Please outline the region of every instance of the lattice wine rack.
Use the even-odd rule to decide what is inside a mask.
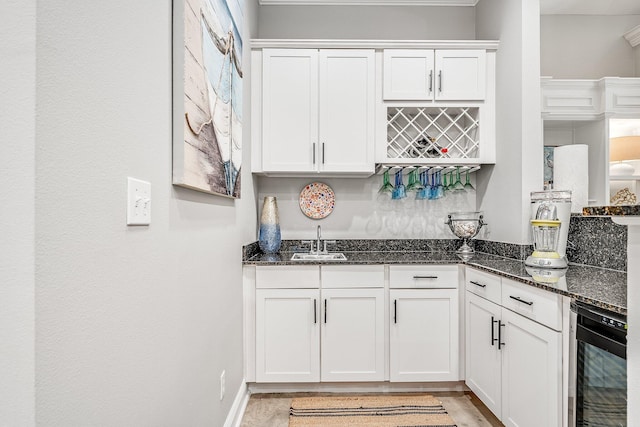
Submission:
[[[465,164],[478,162],[480,148],[479,111],[479,107],[387,107],[387,158],[389,162],[399,161],[403,162]]]

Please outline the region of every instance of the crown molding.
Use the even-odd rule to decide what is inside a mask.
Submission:
[[[632,47],[636,47],[636,46],[640,45],[640,25],[639,25],[624,34],[625,39],[629,42]]]
[[[479,0],[259,0],[259,4],[263,6],[272,5],[313,5],[336,6],[351,6],[355,5],[362,6],[467,6],[471,7],[477,4]]]
[[[496,51],[499,45],[499,41],[489,40],[341,40],[319,39],[250,39],[250,45],[251,49],[275,48],[309,48],[324,49],[334,48],[357,49],[388,49],[392,48],[399,49],[485,49],[489,51]]]

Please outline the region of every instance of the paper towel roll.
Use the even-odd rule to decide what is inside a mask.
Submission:
[[[584,144],[575,144],[571,145],[559,146],[554,149],[553,170],[553,186],[555,190],[569,190],[573,193],[571,197],[572,201],[571,213],[581,213],[583,207],[588,205],[588,190],[589,186],[588,165],[588,146]]]

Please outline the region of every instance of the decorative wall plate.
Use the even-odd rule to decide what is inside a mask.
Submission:
[[[326,217],[333,211],[335,203],[335,195],[332,189],[326,184],[319,182],[313,182],[306,185],[302,190],[299,197],[299,206],[305,216],[314,219],[321,219]]]

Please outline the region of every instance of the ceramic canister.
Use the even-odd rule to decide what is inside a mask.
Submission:
[[[260,218],[259,235],[258,241],[260,249],[265,253],[270,254],[276,253],[279,251],[281,244],[281,235],[276,197],[272,196],[266,196],[264,198],[261,216]]]

